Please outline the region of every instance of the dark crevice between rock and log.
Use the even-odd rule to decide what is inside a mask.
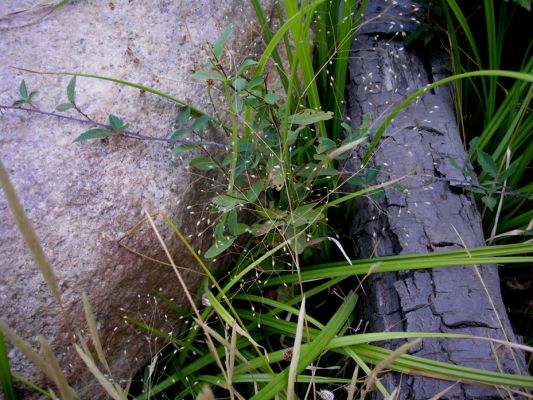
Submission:
[[[355,255],[359,258],[444,251],[466,247],[483,246],[484,240],[480,218],[473,199],[464,188],[473,182],[449,161],[454,159],[457,165],[466,165],[466,156],[460,137],[448,88],[439,87],[423,96],[398,115],[383,136],[368,167],[381,168],[378,182],[384,182],[406,175],[401,182],[402,190],[387,187],[383,200],[359,198],[354,207],[356,211],[349,232]],[[459,333],[516,341],[501,298],[498,272],[495,266],[465,267],[372,274],[365,283],[361,311],[369,331],[411,331]],[[347,112],[353,127],[358,127],[366,113],[370,113],[374,128],[378,127],[383,119],[404,96],[444,76],[446,59],[435,51],[430,58],[404,46],[401,33],[415,28],[412,4],[400,1],[396,7],[387,2],[371,2],[365,14],[366,21],[354,41],[349,68],[349,85],[347,91]],[[524,354],[477,340],[429,339],[412,349],[410,354],[465,366],[516,374],[526,374]],[[402,376],[394,372],[382,375],[382,382],[391,391],[399,387],[399,399],[427,399],[453,385],[442,399],[499,399],[506,394],[493,388],[475,385],[459,384],[423,377]],[[342,168],[356,172],[361,166],[363,155],[362,149]],[[395,349],[400,341],[384,345]]]

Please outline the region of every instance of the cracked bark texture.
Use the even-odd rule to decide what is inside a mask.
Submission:
[[[427,93],[397,116],[384,135],[371,160],[370,167],[382,167],[377,181],[385,182],[403,175],[409,176],[400,183],[405,190],[387,189],[383,200],[360,199],[355,207],[356,213],[350,232],[356,255],[361,258],[390,255],[432,252],[485,245],[479,214],[471,196],[462,189],[472,183],[449,160],[454,159],[458,165],[464,165],[466,157],[458,130],[448,89],[444,87]],[[467,334],[516,341],[501,298],[498,273],[496,266],[464,267],[376,274],[368,278],[363,315],[370,331],[423,331]],[[372,127],[377,128],[382,120],[404,96],[443,76],[446,60],[441,57],[427,57],[405,49],[401,32],[413,29],[416,10],[411,3],[376,1],[371,3],[365,13],[366,19],[353,44],[349,69],[348,112],[354,127],[358,127],[365,113],[371,113]],[[426,339],[409,353],[414,355],[465,366],[510,373],[524,374],[527,370],[523,354],[479,340]],[[441,399],[498,399],[505,396],[505,392],[494,388],[452,383],[434,379],[387,373],[381,379],[389,390],[399,387],[399,399],[427,399],[453,385]],[[362,152],[354,155],[345,167],[356,172],[361,164]],[[397,342],[384,344],[396,348]]]

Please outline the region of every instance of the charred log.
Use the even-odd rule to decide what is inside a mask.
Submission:
[[[405,175],[400,188],[387,188],[383,200],[362,198],[357,201],[356,212],[350,232],[355,254],[359,257],[367,257],[443,251],[485,245],[479,213],[467,188],[475,183],[457,167],[468,163],[455,119],[452,101],[447,88],[440,88],[427,93],[397,116],[382,138],[372,157],[369,168],[380,168],[378,182],[385,182]],[[467,334],[516,341],[501,296],[499,277],[496,266],[458,267],[371,275],[367,281],[363,312],[370,331],[425,331]],[[443,76],[446,59],[436,53],[430,58],[404,46],[402,32],[413,29],[413,7],[401,1],[396,7],[384,2],[370,2],[361,31],[354,41],[349,69],[350,80],[347,95],[347,111],[354,127],[358,127],[366,113],[370,113],[373,127],[378,127],[382,120],[404,96]],[[411,354],[465,366],[516,374],[527,374],[523,354],[504,347],[499,348],[486,341],[431,339],[412,349]],[[381,378],[390,391],[399,387],[399,399],[427,399],[452,386],[441,399],[500,399],[506,394],[494,388],[452,383],[433,379],[388,373]],[[345,168],[355,172],[361,166],[363,151],[353,156]],[[396,347],[397,343],[386,343],[390,347]]]

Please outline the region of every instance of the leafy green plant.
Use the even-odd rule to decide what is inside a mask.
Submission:
[[[25,80],[22,80],[19,86],[18,90],[21,97],[19,99],[15,100],[13,104],[14,106],[18,106],[24,104],[32,105],[32,99],[37,93],[37,91],[33,91],[29,92],[26,85]]]

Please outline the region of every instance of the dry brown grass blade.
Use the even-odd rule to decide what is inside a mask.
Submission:
[[[29,220],[26,215],[14,188],[11,182],[8,174],[0,159],[0,184],[4,190],[7,201],[17,225],[32,255],[34,260],[41,272],[56,302],[61,306],[61,298],[59,289],[55,275],[48,259],[42,248],[39,240]]]
[[[411,348],[419,344],[423,339],[417,339],[415,340],[404,344],[394,351],[380,362],[376,366],[371,372],[367,378],[363,389],[361,394],[361,398],[365,398],[368,393],[373,389],[377,379],[378,374],[385,369],[400,356],[407,353]]]
[[[74,345],[76,351],[93,375],[108,394],[115,400],[127,400],[127,396],[122,389],[108,380],[102,373],[95,364],[92,358],[86,354],[84,352],[78,345]]]
[[[347,391],[347,400],[353,400],[355,396],[356,387],[358,374],[359,372],[359,365],[356,365],[353,372],[351,381]]]
[[[53,373],[51,377],[55,383],[63,400],[75,400],[79,398],[75,392],[68,383],[61,370],[57,360],[48,342],[43,336],[39,336],[39,341],[41,346],[41,350],[46,359],[48,363],[50,372]]]
[[[84,291],[82,294],[82,300],[85,314],[88,325],[90,335],[97,355],[100,362],[105,368],[107,373],[111,376],[111,372],[104,353],[99,337],[96,324],[92,310],[86,293]]]
[[[228,382],[228,378],[227,373],[220,358],[217,353],[216,348],[197,307],[184,280],[175,264],[173,259],[150,214],[145,211],[145,214],[169,261],[177,277],[181,287],[205,335],[207,345],[212,355],[226,382]],[[228,391],[230,392],[230,396],[233,400],[234,395],[233,388],[228,384]]]
[[[39,353],[35,351],[29,343],[23,339],[5,323],[0,320],[0,330],[11,343],[20,351],[36,366],[44,373],[51,378],[52,372],[49,367],[47,362],[42,357]]]
[[[304,295],[301,302],[301,306],[299,312],[297,324],[297,328],[295,334],[294,344],[292,352],[292,356],[289,368],[288,384],[287,389],[287,400],[293,400],[296,398],[295,387],[296,382],[298,373],[298,365],[300,357],[301,347],[304,327],[305,315],[306,310],[305,307],[305,295]]]
[[[429,399],[430,400],[438,400],[448,392],[459,383],[456,382],[454,383],[438,393],[434,396]]]

